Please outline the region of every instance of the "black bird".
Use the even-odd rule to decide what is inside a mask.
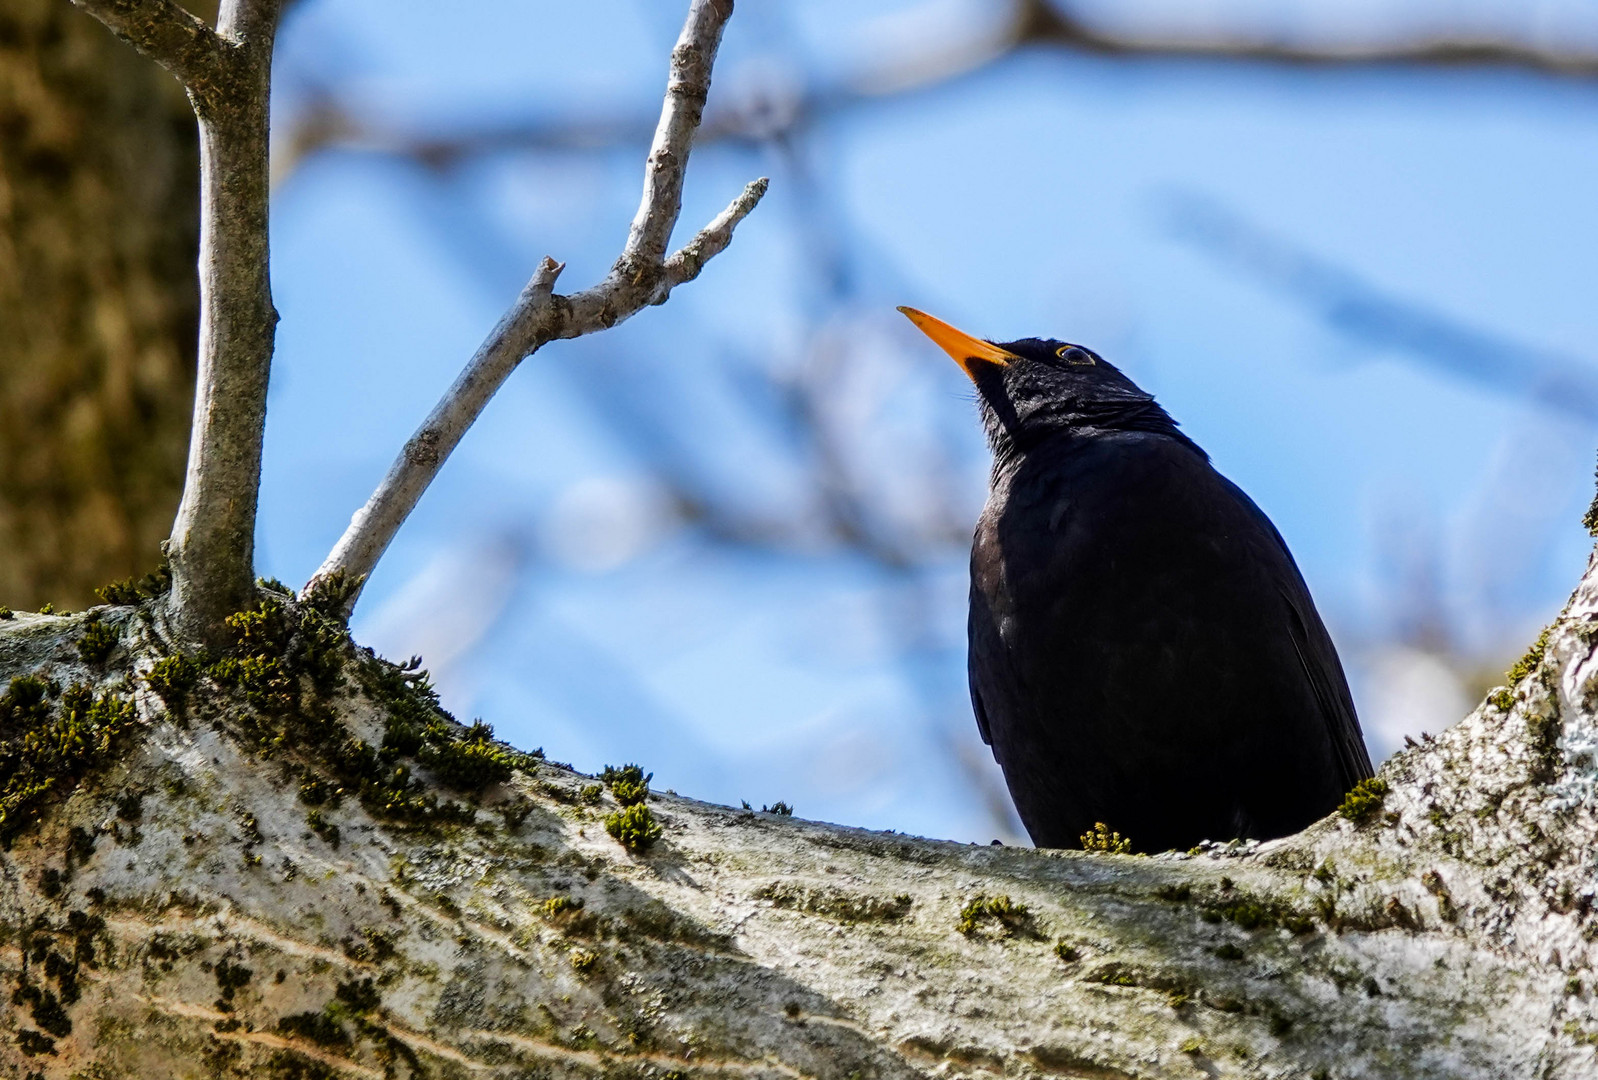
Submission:
[[[1298,569],[1277,529],[1242,490],[1223,477],[1154,399],[1088,347],[1033,337],[999,344],[977,339],[913,308],[899,309],[957,361],[975,384],[993,461],[988,502],[976,526],[971,561],[968,676],[976,721],[1005,775],[1010,794],[1035,845],[1072,847],[1100,821],[1132,841],[1135,850],[1187,849],[1204,839],[1271,838],[1292,833],[1337,808],[1344,794],[1373,772],[1342,667]]]

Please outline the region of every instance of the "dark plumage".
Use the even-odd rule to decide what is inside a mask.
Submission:
[[[918,312],[903,309],[973,377],[994,461],[988,501],[976,527],[971,564],[969,676],[977,724],[1001,766],[1021,819],[1038,846],[1071,847],[1098,821],[1125,835],[1138,850],[1186,849],[1203,839],[1270,838],[1292,833],[1331,811],[1371,767],[1341,664],[1297,567],[1273,524],[1241,490],[1214,470],[1205,454],[1146,392],[1090,350],[1051,339],[984,343]]]

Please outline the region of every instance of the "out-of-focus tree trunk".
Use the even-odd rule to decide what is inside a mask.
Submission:
[[[114,38],[93,19],[61,0],[6,0],[0,7],[0,602],[16,607],[84,604],[98,584],[152,569],[171,526],[183,476],[192,398],[197,314],[198,151],[194,116],[176,80]]]

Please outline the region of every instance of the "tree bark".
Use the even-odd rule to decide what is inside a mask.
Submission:
[[[254,545],[268,385],[278,316],[272,302],[269,271],[269,115],[271,63],[281,0],[222,0],[215,35],[230,44],[220,75],[188,82],[201,136],[201,308],[196,400],[183,493],[167,548],[172,570],[171,609],[177,633],[189,642],[214,644],[226,618],[247,605],[254,589]]]
[[[1506,686],[1457,726],[1394,757],[1364,795],[1296,837],[1148,857],[966,846],[803,821],[650,792],[645,802],[664,835],[647,850],[628,850],[607,834],[621,796],[562,766],[541,762],[471,797],[450,794],[443,773],[391,749],[386,768],[414,768],[427,793],[462,807],[454,816],[406,826],[363,794],[328,795],[365,744],[398,746],[417,709],[371,687],[415,678],[341,645],[344,687],[321,700],[302,675],[299,712],[226,687],[243,669],[213,666],[177,710],[159,699],[160,612],[117,608],[94,613],[117,643],[106,661],[86,662],[87,617],[18,616],[0,624],[0,672],[132,692],[138,717],[108,761],[37,796],[0,786],[0,811],[34,815],[0,858],[6,912],[0,966],[17,990],[0,1011],[0,1060],[18,1076],[615,1077],[1586,1077],[1598,1070],[1594,974],[1598,845],[1598,562]],[[274,716],[320,717],[322,740],[298,738]],[[259,671],[287,660],[259,652]]]
[[[86,15],[56,0],[8,0],[0,9],[0,554],[0,602],[29,609],[47,601],[77,608],[91,601],[94,587],[155,568],[178,502],[190,414],[198,307],[198,144],[193,114],[174,78],[134,54]]]

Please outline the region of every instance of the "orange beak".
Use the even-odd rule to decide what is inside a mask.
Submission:
[[[988,363],[1003,366],[1019,356],[989,342],[972,336],[943,321],[916,309],[901,305],[896,309],[904,314],[925,334],[959,364],[974,383],[977,377],[976,363]]]

